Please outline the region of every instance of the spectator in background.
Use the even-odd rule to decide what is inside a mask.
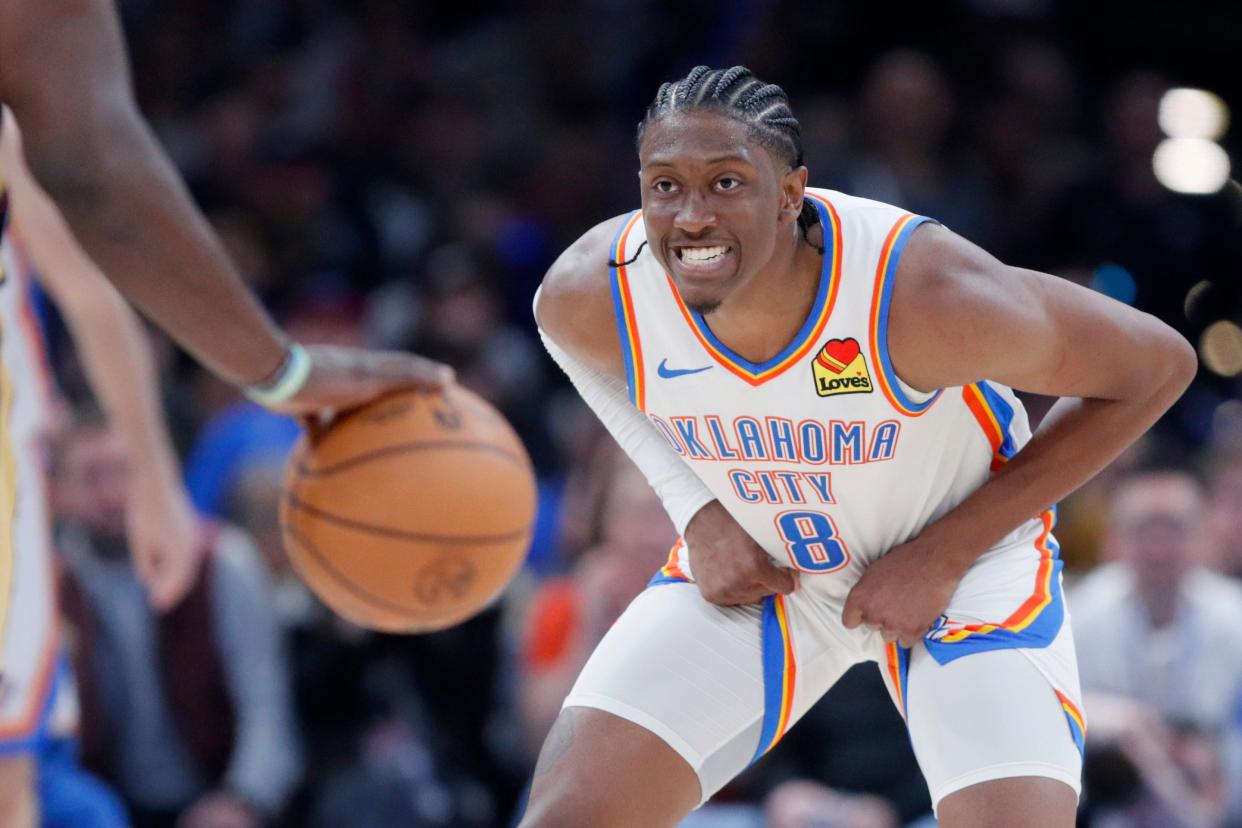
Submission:
[[[599,484],[594,516],[598,531],[596,545],[582,554],[570,576],[545,581],[532,602],[520,654],[519,704],[525,738],[531,763],[583,664],[610,626],[666,561],[677,535],[660,502],[640,472],[611,441],[600,442],[596,479]]]
[[[956,104],[951,86],[936,62],[926,54],[900,50],[881,57],[872,68],[862,90],[861,119],[865,126],[865,151],[854,164],[846,189],[857,195],[895,204],[913,212],[930,216],[970,238],[987,238],[988,205],[986,191],[981,177],[961,158],[948,138],[954,121]]]
[[[1211,549],[1204,564],[1226,575],[1242,579],[1242,447],[1235,447],[1230,450],[1221,452],[1214,458],[1209,475],[1208,524],[1211,531]]]
[[[842,794],[818,782],[806,780],[795,780],[780,785],[769,794],[764,804],[765,828],[898,828],[898,815],[884,799],[875,796]]]
[[[65,562],[62,603],[80,687],[83,761],[115,784],[129,805],[135,828],[252,828],[280,812],[299,775],[299,758],[280,636],[272,614],[266,578],[251,541],[237,529],[212,525],[204,527],[202,568],[189,594],[170,611],[158,616],[150,608],[125,548],[124,511],[127,494],[127,460],[116,435],[97,417],[86,415],[64,436],[54,479],[54,501],[61,528],[58,539]]]
[[[1034,237],[1039,241],[1029,266],[1065,275],[1156,316],[1196,343],[1206,326],[1223,318],[1242,319],[1242,283],[1235,277],[1242,262],[1242,213],[1236,184],[1207,195],[1177,193],[1163,186],[1154,173],[1153,156],[1164,137],[1158,121],[1159,103],[1172,84],[1151,71],[1133,71],[1122,78],[1100,111],[1100,130],[1106,141],[1052,201]],[[1209,435],[1213,411],[1222,400],[1237,396],[1234,384],[1202,370],[1196,382],[1156,431],[1176,435],[1185,443],[1200,445]]]
[[[1242,589],[1237,582],[1199,566],[1203,546],[1209,542],[1202,492],[1196,481],[1185,473],[1165,470],[1134,474],[1118,488],[1104,548],[1108,562],[1083,578],[1073,593],[1080,669],[1091,733],[1102,738],[1088,740],[1089,751],[1117,744],[1130,764],[1134,784],[1143,783],[1169,821],[1140,824],[1221,824],[1203,815],[1223,811],[1223,786],[1212,783],[1213,775],[1242,779],[1242,767],[1219,768],[1224,747],[1237,736],[1236,706],[1242,697]],[[1117,791],[1116,800],[1128,799]]]

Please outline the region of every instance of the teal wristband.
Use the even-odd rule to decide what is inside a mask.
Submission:
[[[271,380],[261,385],[253,385],[244,389],[245,395],[251,400],[263,406],[270,407],[286,402],[303,389],[311,371],[311,360],[305,348],[297,343],[291,343],[285,361]]]

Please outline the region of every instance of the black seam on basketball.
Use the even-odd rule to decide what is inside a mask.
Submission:
[[[280,524],[286,535],[312,557],[329,576],[357,598],[367,603],[373,604],[383,609],[405,616],[415,623],[424,621],[409,607],[394,603],[367,590],[349,579],[332,565],[329,558],[320,552],[319,549],[289,523]]]
[[[500,543],[519,539],[528,535],[530,530],[524,529],[491,535],[449,535],[413,532],[365,523],[334,514],[304,502],[291,493],[286,492],[286,501],[287,505],[333,524],[349,529],[369,534],[402,540],[450,545],[462,545]]]
[[[530,468],[528,460],[520,455],[497,446],[480,442],[441,440],[399,444],[369,451],[320,468],[309,468],[302,460],[298,461],[297,471],[299,475],[310,477],[325,477],[370,461],[418,451],[442,449],[455,449],[490,453],[511,461],[525,469]]]

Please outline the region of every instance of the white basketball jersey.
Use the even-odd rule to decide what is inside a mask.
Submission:
[[[757,365],[732,352],[710,329],[710,322],[683,304],[671,279],[648,250],[638,251],[646,236],[640,210],[631,215],[614,242],[612,261],[630,263],[613,268],[612,284],[631,398],[748,533],[780,563],[803,571],[802,586],[836,602],[844,598],[868,563],[914,536],[973,492],[1030,438],[1025,410],[1008,387],[985,381],[924,395],[911,389],[894,374],[887,347],[887,324],[894,277],[905,242],[925,219],[890,205],[814,188],[806,195],[818,210],[824,234],[823,267],[814,306],[793,341],[773,358]],[[1040,539],[1051,526],[1051,514],[1027,522],[997,546],[1021,548],[1014,575],[1030,570],[1039,554],[1056,557]]]
[[[0,243],[0,353],[3,359],[5,373],[12,390],[12,399],[6,422],[9,437],[14,443],[28,441],[42,436],[48,422],[56,392],[49,366],[41,328],[34,310],[31,266],[22,247],[11,233],[6,233]]]
[[[4,194],[0,181],[0,670],[3,674],[3,691],[0,695],[0,750],[32,750],[41,728],[45,727],[56,678],[58,632],[52,560],[49,505],[47,500],[45,432],[49,420],[54,390],[41,332],[32,303],[31,268],[17,240],[4,230]]]

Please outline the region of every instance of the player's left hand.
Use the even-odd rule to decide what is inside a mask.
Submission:
[[[880,631],[886,641],[895,641],[906,647],[912,647],[932,628],[947,607],[963,573],[944,564],[934,553],[934,545],[917,537],[911,541],[896,547],[869,565],[848,595],[843,610],[843,623],[848,629],[866,625]]]
[[[150,602],[156,610],[165,611],[175,606],[191,588],[199,571],[201,556],[201,523],[180,482],[167,483],[157,476],[136,471],[131,481],[126,518],[131,558],[139,578],[146,588]]]

